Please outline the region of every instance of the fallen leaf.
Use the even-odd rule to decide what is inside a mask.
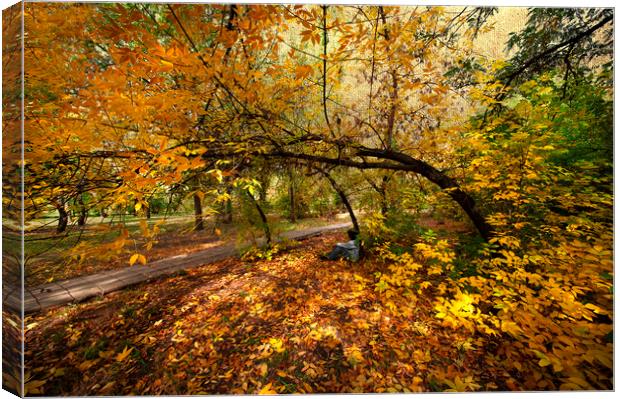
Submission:
[[[116,356],[116,361],[121,362],[125,360],[129,355],[132,352],[133,348],[130,348],[126,346],[123,351]]]
[[[278,393],[273,389],[272,388],[272,383],[269,383],[263,387],[259,392],[259,395],[277,395]]]

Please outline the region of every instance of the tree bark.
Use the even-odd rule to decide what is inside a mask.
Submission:
[[[296,204],[295,199],[295,191],[292,182],[290,182],[289,185],[289,191],[290,209],[290,213],[289,218],[290,222],[295,223],[297,220]]]
[[[455,180],[428,164],[402,153],[390,151],[360,150],[357,155],[369,155],[374,157],[396,161],[411,168],[411,170],[425,177],[440,187],[454,200],[458,203],[468,216],[483,238],[487,241],[493,236],[493,229],[486,221],[484,217],[479,211],[476,206],[475,201],[470,195],[463,191]]]
[[[60,234],[61,233],[65,232],[68,224],[69,218],[69,216],[64,203],[63,203],[56,205],[57,210],[59,214],[59,219],[57,228],[56,232]]]
[[[88,215],[88,211],[85,206],[85,205],[81,196],[79,196],[78,205],[79,203],[79,216],[77,222],[78,226],[85,226]]]
[[[393,137],[394,135],[394,127],[396,118],[398,95],[398,84],[397,69],[393,67],[390,71],[390,75],[392,82],[390,96],[390,108],[387,119],[387,125],[385,143],[385,148],[388,150],[392,150],[394,141]],[[383,35],[386,41],[386,45],[389,45],[390,36],[384,11],[382,6],[379,6],[378,11],[383,23],[384,29]],[[390,57],[388,55],[388,61],[390,61]]]
[[[295,190],[293,178],[293,174],[290,165],[288,169],[289,179],[289,193],[290,211],[289,218],[290,222],[295,223],[297,220],[296,201],[295,194]]]
[[[195,230],[204,230],[204,226],[202,214],[202,205],[200,197],[195,192],[193,195],[194,208],[195,220]]]
[[[364,176],[366,180],[375,191],[379,194],[380,198],[380,208],[382,216],[386,217],[389,210],[389,204],[387,200],[387,185],[389,178],[387,175],[383,175],[380,183],[378,186],[370,177]]]
[[[77,222],[78,226],[85,226],[87,218],[88,213],[86,209],[81,207],[80,212]]]
[[[250,199],[254,204],[258,212],[261,219],[262,225],[266,238],[267,245],[270,245],[272,240],[267,218],[262,208],[259,203],[249,191],[245,191]]]
[[[381,212],[382,216],[387,217],[388,212],[389,208],[387,197],[387,190],[388,176],[384,175],[381,180],[381,184],[379,187],[379,193],[381,197]]]
[[[323,5],[321,6],[323,14],[322,16],[323,44],[323,67],[322,90],[322,101],[323,111],[326,123],[332,137],[335,137],[335,135],[331,125],[327,109],[327,51],[328,39],[327,16],[327,5]]]
[[[418,173],[445,190],[447,194],[461,206],[483,238],[487,241],[493,236],[493,230],[477,207],[473,198],[459,187],[458,183],[452,178],[425,162],[411,157],[402,153],[391,151],[385,151],[367,148],[359,149],[354,155],[362,157],[373,157],[384,161],[380,162],[356,161],[349,158],[334,158],[322,156],[282,151],[276,151],[266,154],[256,154],[256,155],[297,159],[334,165],[347,166],[362,169],[377,169],[394,170]],[[385,160],[397,162],[385,162]]]
[[[320,168],[316,168],[330,183],[336,192],[337,192],[346,208],[350,216],[351,221],[355,230],[359,232],[360,230],[358,222],[352,207],[344,191],[333,178],[328,172]]]

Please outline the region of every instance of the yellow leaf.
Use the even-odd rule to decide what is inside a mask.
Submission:
[[[34,323],[31,323],[26,326],[26,330],[30,330],[37,326],[39,324],[36,322],[32,322]]]
[[[129,355],[132,352],[133,348],[129,348],[126,346],[122,352],[118,354],[117,355],[115,359],[117,360],[115,361],[121,362],[125,360]]]
[[[169,71],[173,69],[174,68],[174,64],[170,62],[163,60],[161,60],[161,63],[164,68],[161,68],[165,71]]]
[[[286,349],[283,347],[283,343],[281,339],[277,338],[271,338],[269,341],[270,345],[276,352],[280,353],[284,351]]]
[[[78,369],[83,372],[90,368],[91,367],[96,363],[98,359],[93,359],[95,360],[86,360],[81,363],[78,365]]]
[[[355,365],[364,361],[364,358],[359,348],[355,345],[352,346],[347,348],[345,348],[344,353],[347,358],[348,362],[353,365]]]
[[[540,365],[538,366],[544,367],[549,365],[552,363],[546,358],[544,358],[540,360],[538,364]]]
[[[515,323],[515,322],[507,320],[502,320],[501,323],[501,330],[515,337],[516,337],[524,331]]]
[[[129,262],[130,266],[133,266],[138,260],[141,255],[139,254],[133,254],[130,258]]]
[[[138,211],[142,208],[142,204],[141,202],[137,202],[134,207],[136,211]]]
[[[273,395],[278,393],[273,389],[272,388],[272,383],[269,383],[263,387],[259,392],[259,395]]]
[[[569,383],[570,383],[576,384],[579,388],[577,389],[592,389],[592,386],[587,381],[582,378],[576,376],[572,376],[568,378]]]

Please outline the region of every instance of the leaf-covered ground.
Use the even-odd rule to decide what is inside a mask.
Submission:
[[[375,272],[381,270],[381,264],[372,256],[357,264],[323,261],[318,256],[346,237],[340,233],[309,239],[269,260],[252,262],[230,259],[116,293],[83,304],[60,307],[26,319],[26,373],[28,394],[84,395],[357,392],[405,392],[449,390],[498,390],[520,389],[519,376],[485,359],[485,354],[473,348],[471,338],[442,326],[433,309],[432,298],[421,296],[408,301],[391,298],[389,304],[375,289]]]

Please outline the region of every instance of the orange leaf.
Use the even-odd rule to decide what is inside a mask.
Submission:
[[[119,362],[121,362],[125,360],[131,352],[132,352],[133,348],[129,348],[126,346],[122,352],[118,354],[117,355],[115,359]]]
[[[308,65],[300,65],[296,67],[295,72],[295,77],[299,79],[301,79],[305,78],[311,74],[312,72],[312,67]]]
[[[161,60],[162,70],[167,71],[169,71],[173,69],[174,68],[174,64],[170,62],[163,60]]]

